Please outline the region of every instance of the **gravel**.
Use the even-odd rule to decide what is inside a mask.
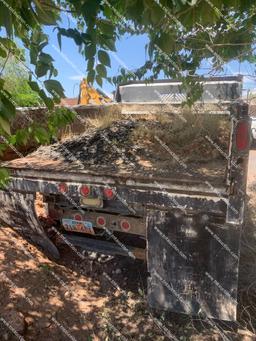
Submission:
[[[73,137],[63,142],[59,142],[49,146],[41,146],[33,153],[28,157],[36,157],[40,159],[60,161],[66,169],[99,171],[107,173],[122,173],[137,174],[151,176],[155,175],[164,177],[175,173],[180,175],[183,171],[184,175],[189,175],[184,165],[187,161],[186,156],[189,156],[192,162],[189,161],[189,169],[200,176],[205,170],[201,172],[198,166],[200,162],[194,160],[195,156],[191,153],[193,151],[203,159],[205,157],[203,168],[209,168],[209,175],[218,176],[224,175],[223,160],[218,160],[220,154],[216,149],[212,147],[213,151],[217,156],[217,163],[211,163],[214,158],[209,152],[209,146],[205,147],[201,141],[196,142],[188,140],[188,146],[185,154],[176,155],[177,151],[174,146],[165,147],[159,143],[159,139],[154,140],[155,128],[159,131],[164,130],[162,123],[155,121],[146,121],[141,119],[131,120],[126,119],[112,122],[112,124],[106,128],[88,128],[84,134]],[[147,131],[152,131],[152,136],[143,136],[143,129],[146,125]],[[133,132],[136,128],[140,128],[142,135],[138,138]],[[207,157],[210,162],[205,166]],[[191,143],[191,149],[188,148]]]
[[[115,168],[114,163],[126,165],[126,168],[133,165],[136,160],[134,153],[137,147],[130,144],[130,134],[137,124],[133,121],[125,120],[116,122],[109,127],[104,129],[100,129],[92,128],[88,129],[86,133],[82,135],[74,137],[61,143],[59,142],[49,146],[42,146],[29,156],[37,156],[45,159],[60,160],[66,163],[72,163],[88,167],[98,165],[107,165],[114,169]]]

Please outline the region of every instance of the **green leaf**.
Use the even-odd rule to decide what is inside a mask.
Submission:
[[[0,88],[2,91],[5,81],[3,78],[0,78]]]
[[[34,130],[34,137],[36,141],[37,142],[41,144],[47,143],[51,142],[48,140],[50,140],[50,136],[48,132],[47,132],[45,128],[41,127],[36,127]]]
[[[37,83],[37,82],[34,81],[30,81],[28,82],[32,90],[38,93],[40,92],[40,89]]]
[[[87,45],[84,50],[85,57],[90,60],[91,59],[95,56],[96,52],[96,46],[92,44],[88,45]]]
[[[96,75],[96,81],[99,86],[102,87],[102,82],[103,84],[102,79],[99,75],[98,75]]]
[[[36,44],[34,45],[39,45],[44,42],[48,42],[48,38],[46,34],[44,34],[40,28],[38,29],[33,30],[32,37],[32,43]]]
[[[10,128],[10,124],[7,120],[3,119],[0,115],[0,125],[3,130],[9,135],[11,134]]]
[[[35,72],[38,77],[41,77],[46,75],[50,68],[49,65],[44,63],[38,62],[36,65]]]
[[[109,66],[110,67],[111,65],[110,58],[107,52],[103,51],[104,50],[99,50],[98,53],[98,58],[100,62],[101,63],[105,65],[105,66]]]
[[[30,49],[30,59],[31,63],[35,65],[37,60],[38,52],[36,48],[34,48],[36,47],[32,45]]]
[[[29,133],[27,128],[23,128],[25,129],[21,129],[16,132],[16,143],[19,145],[26,145],[29,138]]]
[[[58,107],[54,109],[56,110],[50,111],[49,116],[47,123],[47,125],[48,129],[52,135],[56,135],[56,133],[60,128],[65,126],[73,122],[76,116],[75,112],[67,108],[62,107]]]
[[[46,42],[42,42],[38,47],[38,48],[41,52],[45,46],[46,47],[48,45],[48,41],[44,41]]]
[[[95,78],[95,70],[90,70],[87,75],[87,79],[89,83],[93,83]]]
[[[48,92],[52,94],[54,97],[58,97],[63,98],[65,97],[64,90],[61,84],[56,80],[47,80],[43,82]]]
[[[4,119],[8,121],[10,120],[10,118],[15,116],[16,112],[15,107],[12,101],[7,97],[7,93],[3,93],[2,91],[0,98],[0,116]]]
[[[2,49],[0,45],[0,57],[5,58],[7,57],[7,54],[5,49],[3,47]]]
[[[7,186],[10,179],[8,170],[4,168],[0,168],[0,186],[1,188],[5,188]]]
[[[12,16],[12,12],[8,9],[4,3],[1,3],[0,7],[1,25],[5,27],[8,37],[12,37],[13,33],[13,27]]]
[[[87,65],[87,71],[89,71],[89,72],[94,69],[95,62],[95,58],[92,58],[88,60]]]
[[[45,104],[48,108],[48,102],[49,102],[46,95],[45,94],[43,90],[41,90],[37,82],[33,81],[28,81],[28,83],[31,89],[39,95],[39,98],[37,95],[35,98],[39,103],[41,102],[40,97],[44,102]]]
[[[54,107],[54,103],[52,99],[46,96],[45,92],[43,92],[45,91],[41,89],[39,92],[39,95],[42,99],[49,110],[52,110]]]
[[[91,18],[95,17],[97,12],[98,6],[99,8],[100,1],[94,0],[86,0],[81,6],[82,12],[86,14],[84,14],[84,18],[88,23],[91,19]]]
[[[158,39],[155,42],[158,47],[162,52],[163,53],[168,53],[166,54],[172,53],[175,42],[175,36],[172,34],[162,33]]]
[[[112,22],[107,22],[106,20],[102,19],[101,20],[98,24],[99,27],[103,34],[109,35],[111,38],[114,34],[115,28],[115,26],[113,26]]]
[[[50,55],[42,52],[42,54],[41,52],[39,58],[40,62],[41,62],[45,64],[51,64],[54,60]]]
[[[104,40],[104,44],[107,48],[108,49],[112,51],[116,52],[115,41],[113,39],[109,39],[109,37],[107,37],[104,35],[102,35],[102,37]]]
[[[72,38],[76,44],[77,45],[79,46],[80,45],[84,42],[83,41],[82,37],[80,33],[77,29],[73,29],[69,28],[69,29],[65,30],[67,29],[59,29],[59,31],[62,35]]]
[[[103,64],[99,64],[96,66],[96,70],[98,74],[101,78],[106,78],[107,74],[105,66]]]
[[[59,17],[59,12],[55,11],[50,8],[45,7],[41,6],[39,1],[35,1],[37,15],[39,20],[40,20],[40,23],[47,25],[55,25]]]
[[[16,143],[16,135],[10,135],[8,138],[8,143],[12,145],[15,145]]]
[[[58,31],[57,36],[58,42],[60,50],[61,50],[62,45],[61,38],[61,33],[59,32]]]
[[[56,77],[57,77],[58,73],[58,71],[59,70],[55,69],[53,71],[53,76]]]

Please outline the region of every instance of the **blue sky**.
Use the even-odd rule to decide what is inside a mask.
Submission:
[[[50,39],[49,44],[45,51],[52,55],[55,60],[55,65],[59,73],[56,78],[61,82],[67,97],[77,97],[79,92],[79,84],[82,77],[86,76],[86,63],[84,57],[78,52],[78,48],[75,44],[72,39],[62,37],[62,48],[60,51],[57,39],[57,30],[53,31],[53,27],[46,27],[44,31],[48,34]],[[134,36],[126,35],[116,43],[117,52],[110,54],[111,60],[111,68],[108,68],[108,75],[113,76],[117,74],[121,67],[131,70],[135,69],[143,64],[147,60],[145,52],[145,46],[148,41],[147,36]],[[238,62],[231,62],[226,66],[223,74],[228,75],[235,75],[239,73],[246,75],[255,75],[254,66],[248,63],[239,64]],[[244,77],[244,89],[251,89],[256,88],[256,84],[255,79],[248,77]],[[73,19],[62,15],[63,27],[73,27],[74,25]],[[107,94],[114,90],[114,87],[106,81],[105,81],[102,88]],[[211,67],[209,63],[206,61],[202,67],[206,68]],[[205,69],[201,69],[199,73],[203,74],[208,71]]]
[[[71,39],[63,37],[62,40],[62,47],[60,51],[56,35],[56,31],[52,32],[52,29],[44,30],[50,35],[50,42],[49,46],[43,50],[47,51],[55,60],[55,65],[59,73],[57,79],[62,83],[67,97],[78,97],[79,85],[81,78],[86,76],[86,63],[84,57],[78,52],[78,48]],[[121,40],[117,42],[116,46],[117,52],[110,52],[111,64],[111,68],[108,68],[108,76],[115,76],[122,67],[132,70],[143,65],[146,60],[145,49],[145,45],[147,41],[147,36],[140,36],[132,37],[128,35]],[[114,90],[113,85],[109,84],[109,82],[105,81],[102,88],[107,92]]]

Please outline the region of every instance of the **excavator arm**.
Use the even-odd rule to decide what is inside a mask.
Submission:
[[[78,104],[83,105],[94,104],[98,104],[98,105],[111,102],[111,99],[108,97],[99,92],[91,86],[88,83],[86,79],[83,79],[80,85],[80,91],[79,95]]]

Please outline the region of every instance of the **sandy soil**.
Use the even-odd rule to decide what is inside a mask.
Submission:
[[[0,340],[16,340],[22,336],[26,341],[61,340],[75,340],[79,341],[90,340],[190,340],[194,341],[227,340],[247,341],[256,339],[256,296],[255,292],[256,274],[255,268],[256,260],[255,244],[256,236],[254,229],[256,222],[256,197],[255,193],[256,183],[256,151],[251,151],[248,178],[248,202],[247,223],[242,242],[241,274],[240,287],[238,331],[234,332],[224,326],[214,329],[202,321],[196,321],[171,315],[152,316],[146,305],[145,291],[146,285],[146,266],[144,262],[122,257],[109,257],[85,252],[85,260],[81,260],[73,251],[66,247],[61,250],[62,260],[58,263],[52,262],[33,246],[23,239],[14,231],[8,228],[1,228],[0,236]],[[19,335],[14,335],[10,328],[14,328]],[[43,215],[43,207],[38,207]]]

